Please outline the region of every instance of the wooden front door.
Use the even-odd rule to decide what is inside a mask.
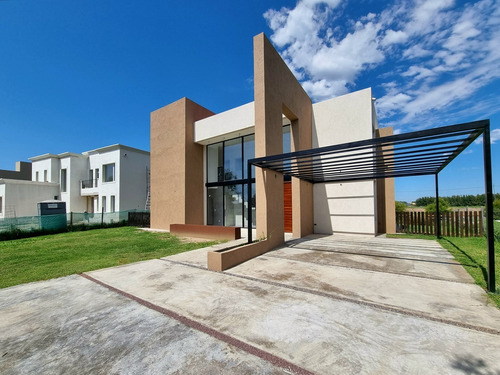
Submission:
[[[284,228],[285,232],[291,233],[292,231],[292,186],[291,182],[287,181],[289,182],[284,182]]]

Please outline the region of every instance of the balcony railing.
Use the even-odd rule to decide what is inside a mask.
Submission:
[[[81,180],[81,188],[84,189],[94,188],[98,187],[98,179],[91,179],[89,180]]]

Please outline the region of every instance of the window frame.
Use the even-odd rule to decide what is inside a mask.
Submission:
[[[206,216],[205,218],[208,226],[208,219],[209,211],[208,202],[208,188],[215,187],[223,187],[222,202],[222,226],[226,226],[226,214],[225,191],[226,187],[234,185],[242,185],[242,225],[245,221],[245,201],[246,187],[248,182],[247,177],[247,161],[245,158],[245,138],[248,137],[253,136],[254,154],[255,156],[255,133],[251,133],[245,135],[223,140],[223,141],[216,142],[206,145],[205,152],[205,156],[206,160],[205,165],[206,170],[205,185],[206,200],[205,204],[206,208]],[[241,179],[229,180],[221,179],[223,180],[208,182],[209,178],[209,162],[208,147],[213,145],[220,144],[222,145],[222,159],[223,163],[222,168],[224,172],[226,168],[225,161],[225,143],[228,142],[233,141],[236,139],[241,139],[241,164],[242,162],[241,170],[243,174]],[[287,124],[282,126],[284,133],[287,126],[289,128],[288,133],[290,133],[290,143],[291,141],[291,124]],[[255,189],[255,177],[251,178],[252,188],[253,192]],[[254,167],[252,167],[252,176],[255,176]],[[252,201],[252,197],[247,198],[251,205]],[[289,181],[288,176],[285,176],[284,181]]]
[[[103,164],[102,167],[103,173],[102,182],[104,183],[108,183],[115,182],[116,180],[116,163],[112,162],[114,163]],[[113,166],[112,180],[108,180],[108,168],[109,166]]]
[[[66,193],[67,191],[67,168],[62,168],[60,171],[60,185],[61,193]],[[64,179],[63,177],[64,174]]]

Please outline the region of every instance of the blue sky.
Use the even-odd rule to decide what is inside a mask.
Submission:
[[[80,152],[116,143],[149,150],[149,112],[186,96],[217,113],[253,100],[252,36],[264,31],[314,100],[318,101],[372,86],[381,126],[393,126],[398,133],[488,118],[492,120],[494,191],[500,191],[498,164],[500,156],[500,10],[498,1],[407,0],[389,1],[360,0],[238,1],[99,0],[0,0],[0,169],[13,169],[15,161],[45,153]],[[484,189],[482,170],[482,144],[474,144],[439,175],[442,195],[483,193]],[[396,179],[396,199],[410,201],[420,196],[434,194],[434,178],[430,177]]]

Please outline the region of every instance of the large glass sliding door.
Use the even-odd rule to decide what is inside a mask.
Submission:
[[[226,226],[236,226],[241,227],[243,223],[243,215],[242,217],[243,208],[242,185],[230,185],[224,187],[224,211],[225,215],[224,224]]]
[[[252,226],[255,227],[255,201],[255,186],[253,177],[251,200],[247,196],[247,161],[255,157],[255,134],[248,135],[212,144],[206,146],[207,164],[207,224],[211,225],[247,227],[247,217],[249,200],[252,207]],[[283,152],[290,152],[290,126],[284,126],[283,131]],[[252,165],[252,176],[255,177],[255,167]]]
[[[223,226],[224,224],[223,187],[221,186],[213,186],[207,188],[207,225],[214,225]]]

